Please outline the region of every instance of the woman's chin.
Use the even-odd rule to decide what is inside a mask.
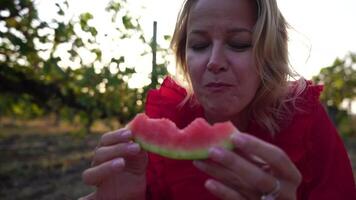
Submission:
[[[205,108],[205,112],[206,116],[209,121],[209,122],[213,123],[226,121],[230,120],[231,112],[231,106],[230,109],[222,106],[216,106],[214,107]]]

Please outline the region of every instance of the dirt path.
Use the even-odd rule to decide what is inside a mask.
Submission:
[[[83,170],[89,166],[89,161],[92,155],[91,153],[96,145],[99,135],[97,134],[88,135],[84,137],[78,137],[67,133],[49,134],[31,132],[24,134],[4,134],[4,130],[0,128],[0,199],[12,200],[19,199],[34,199],[38,200],[45,199],[76,199],[81,196],[89,193],[92,189],[84,185],[81,180],[81,174]]]

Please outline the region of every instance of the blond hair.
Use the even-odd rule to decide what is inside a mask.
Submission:
[[[257,11],[258,10],[256,23],[253,32],[253,55],[257,68],[258,73],[260,77],[261,84],[253,100],[249,105],[249,114],[262,126],[268,129],[272,135],[279,131],[281,127],[277,122],[289,116],[291,112],[288,108],[287,103],[297,99],[293,97],[287,97],[288,87],[288,77],[294,77],[289,66],[288,51],[288,36],[287,32],[288,24],[278,8],[276,0],[256,0]],[[185,0],[178,16],[175,29],[171,43],[171,47],[175,54],[177,65],[177,69],[183,74],[189,85],[188,91],[192,90],[191,84],[185,59],[186,54],[187,26],[190,10],[199,0]],[[300,88],[297,93],[304,89]]]

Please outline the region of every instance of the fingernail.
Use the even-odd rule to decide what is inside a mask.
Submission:
[[[209,149],[209,154],[212,159],[216,161],[222,160],[220,159],[222,158],[224,153],[223,153],[222,149],[214,147]]]
[[[122,168],[124,165],[124,159],[122,158],[116,158],[118,159],[114,159],[111,164],[114,168]]]
[[[232,140],[233,138],[233,140],[237,146],[237,147],[241,147],[244,146],[247,140],[246,139],[242,134],[234,134]]]
[[[130,138],[131,136],[132,135],[130,130],[127,130],[125,131],[120,134],[120,137],[126,138]]]
[[[205,185],[208,189],[213,190],[217,189],[216,188],[216,185],[214,184],[212,180],[207,180],[205,183]]]
[[[204,165],[201,161],[195,160],[194,159],[193,164],[194,166],[200,169],[202,169]]]
[[[138,153],[140,150],[140,146],[136,143],[131,143],[127,146],[127,150],[132,153]]]

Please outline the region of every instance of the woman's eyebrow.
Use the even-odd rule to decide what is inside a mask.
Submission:
[[[252,33],[252,31],[246,28],[233,28],[231,29],[230,29],[226,32],[229,33],[236,33],[245,32]]]
[[[228,34],[237,33],[246,32],[252,34],[252,31],[246,28],[230,28],[232,29],[228,29],[227,32]],[[206,35],[207,33],[207,31],[200,29],[194,29],[190,31],[189,32],[188,34]]]
[[[208,33],[206,31],[199,29],[194,29],[190,31],[189,32],[188,34],[202,35],[206,35]]]

